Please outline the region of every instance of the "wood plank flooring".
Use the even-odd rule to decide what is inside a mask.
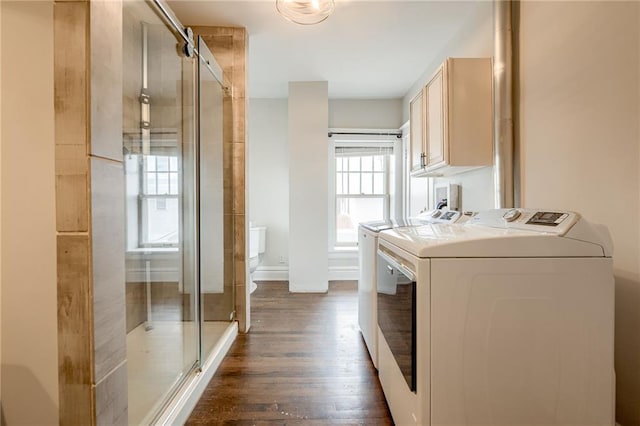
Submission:
[[[251,296],[251,309],[252,325],[249,333],[238,337],[188,420],[187,425],[208,424],[227,424],[330,425],[339,424],[392,425],[393,423],[374,369],[357,324],[357,283],[352,281],[331,282],[328,294],[289,294],[287,282],[258,283],[258,288]]]

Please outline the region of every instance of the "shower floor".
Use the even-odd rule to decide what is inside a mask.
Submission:
[[[137,327],[127,334],[128,399],[129,403],[128,418],[130,425],[149,424],[161,405],[165,403],[166,398],[174,389],[174,384],[181,379],[182,373],[186,373],[196,360],[196,329],[193,322],[173,321],[154,321],[152,330],[146,331],[144,323]],[[230,322],[218,321],[206,321],[203,326],[203,353],[205,358],[229,326]]]

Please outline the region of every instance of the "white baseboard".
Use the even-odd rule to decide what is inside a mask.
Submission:
[[[339,267],[329,267],[329,281],[350,280],[359,280],[359,267],[355,266],[341,266]]]
[[[259,266],[253,274],[253,281],[288,281],[289,277],[289,271],[288,266]]]
[[[289,278],[289,271],[287,266],[279,267],[281,266],[265,266],[263,267],[258,267],[254,273],[253,276],[254,281],[287,281]],[[328,281],[341,280],[358,280],[359,276],[359,268],[356,266],[340,266],[338,267],[329,267],[328,276]]]

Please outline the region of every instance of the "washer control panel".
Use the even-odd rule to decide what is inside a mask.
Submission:
[[[417,224],[422,224],[447,223],[455,223],[459,221],[464,215],[459,211],[447,210],[441,210],[437,209],[432,211],[426,212],[411,219]]]
[[[577,222],[580,217],[577,213],[567,211],[517,208],[511,209],[499,209],[480,212],[470,219],[469,224],[493,227],[495,228],[518,229],[557,234],[563,235]]]
[[[447,222],[452,223],[457,221],[457,220],[461,215],[461,213],[456,211],[446,211],[440,216],[440,220],[444,222]]]
[[[569,213],[555,212],[546,212],[538,211],[525,223],[533,225],[553,226],[557,226],[562,223],[565,219],[569,217]],[[513,210],[517,211],[516,209]]]

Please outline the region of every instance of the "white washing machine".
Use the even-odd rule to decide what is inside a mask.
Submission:
[[[467,220],[472,215],[448,210],[433,210],[412,218],[401,220],[366,222],[359,225],[359,267],[360,273],[358,287],[358,313],[359,325],[373,364],[377,369],[377,324],[376,301],[376,262],[378,243],[378,234],[383,230],[409,226],[418,226],[433,223],[455,223]]]
[[[517,425],[614,425],[614,281],[612,269],[612,243],[606,228],[590,223],[575,213],[553,210],[511,209],[479,213],[464,225],[442,225],[392,229],[379,233],[377,271],[378,355],[379,377],[395,423],[399,425],[463,426],[468,425],[512,426]]]

